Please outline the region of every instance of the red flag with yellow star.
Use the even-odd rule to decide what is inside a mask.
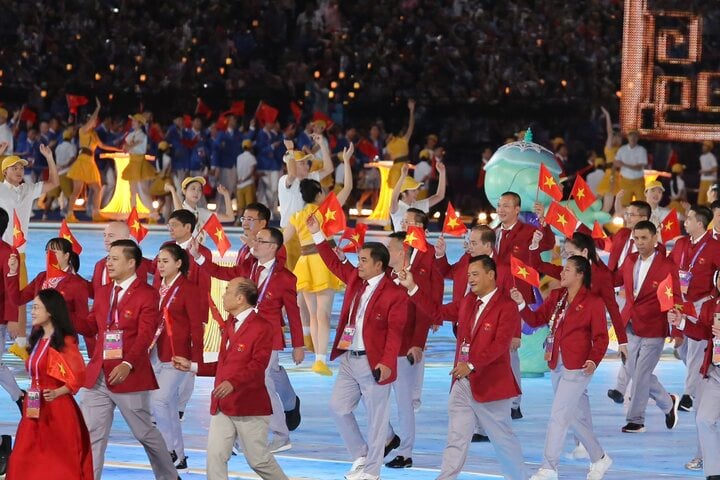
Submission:
[[[604,230],[597,220],[595,220],[591,237],[596,240],[602,240],[602,246],[603,244],[602,250],[606,251],[610,251],[612,247],[612,241],[610,237],[608,237]]]
[[[577,175],[571,193],[571,197],[574,198],[577,206],[583,212],[589,208],[597,199],[583,178],[579,175]]]
[[[13,210],[13,248],[16,249],[20,247],[26,243],[26,241],[19,218],[15,210]]]
[[[75,374],[68,364],[63,355],[53,348],[49,348],[47,354],[47,373],[49,376],[70,386],[74,385],[78,383]]]
[[[578,222],[573,213],[567,208],[562,206],[556,202],[552,202],[545,216],[545,221],[549,224],[554,227],[562,233],[568,238],[572,237]]]
[[[539,288],[540,282],[539,274],[537,270],[529,266],[515,256],[511,256],[511,271],[513,276],[531,285]]]
[[[66,239],[72,243],[72,250],[78,255],[80,255],[82,251],[82,246],[77,240],[72,233],[65,219],[62,220],[61,226],[59,230],[59,237]]]
[[[58,278],[63,278],[68,274],[60,268],[56,253],[52,250],[48,249],[46,255],[46,274],[45,281],[52,280]]]
[[[221,223],[214,212],[203,226],[203,230],[207,233],[216,245],[221,256],[223,256],[231,246],[231,244],[225,233]]]
[[[344,212],[334,192],[330,192],[319,206],[317,211],[322,215],[322,225],[321,227],[324,234],[328,237],[346,229],[346,220]]]
[[[126,222],[129,228],[131,234],[136,240],[139,244],[145,237],[149,231],[140,221],[139,215],[135,206],[131,211]]]
[[[665,279],[658,284],[657,295],[658,300],[660,304],[660,309],[662,313],[668,311],[674,307],[674,297],[671,274],[670,276],[669,272]]]
[[[416,226],[409,226],[407,229],[406,235],[404,243],[413,248],[422,252],[427,252],[427,244],[424,230],[420,227]]]
[[[346,228],[340,240],[348,240],[349,242],[346,246],[342,247],[342,252],[358,252],[361,247],[364,243],[365,234],[368,229],[367,223],[357,223],[355,228]]]
[[[445,218],[442,231],[443,234],[446,234],[460,237],[464,235],[468,230],[464,223],[460,220],[454,208],[450,202],[448,202]]]
[[[562,198],[562,191],[557,181],[551,172],[541,163],[540,167],[538,184],[538,188],[556,201],[560,201]]]
[[[680,223],[678,219],[677,211],[673,208],[668,215],[663,219],[660,225],[659,231],[661,238],[662,242],[664,243],[681,235]]]

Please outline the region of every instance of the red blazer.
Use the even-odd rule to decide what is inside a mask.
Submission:
[[[297,300],[297,280],[295,275],[284,267],[285,259],[276,258],[272,274],[267,285],[264,296],[257,306],[257,313],[273,325],[273,350],[283,350],[286,345],[284,331],[285,322],[283,316],[283,307],[285,309],[290,329],[292,347],[303,347],[304,343],[302,325]],[[249,278],[258,261],[251,256],[232,267],[220,266],[210,261],[205,261],[201,266],[202,271],[215,278],[228,281],[239,276]],[[258,287],[258,292],[262,291],[264,284]]]
[[[425,293],[430,295],[436,303],[441,303],[444,291],[444,281],[442,275],[434,268],[435,258],[435,248],[429,244],[426,252],[417,251],[415,258],[410,267],[410,271],[415,281]],[[425,348],[428,334],[432,321],[432,317],[424,311],[416,309],[415,305],[408,301],[407,310],[408,316],[403,330],[401,346],[399,352],[399,356],[406,356],[411,347]]]
[[[699,341],[704,340],[708,340],[708,345],[705,350],[703,364],[701,365],[700,372],[704,377],[708,377],[708,371],[712,361],[713,351],[713,339],[712,328],[715,314],[720,313],[720,298],[714,297],[704,303],[700,312],[697,323],[693,323],[688,319],[685,320],[684,333],[689,337]]]
[[[682,304],[678,273],[678,269],[672,261],[663,255],[660,251],[656,250],[655,256],[637,297],[633,296],[634,284],[633,279],[635,264],[639,255],[637,252],[629,255],[619,272],[621,276],[621,284],[624,285],[626,302],[621,314],[626,325],[632,321],[633,330],[637,336],[647,338],[666,338],[669,333],[669,326],[666,313],[660,311],[660,306],[657,296],[658,285],[670,274],[672,279],[674,304]],[[674,331],[672,336],[682,336]]]
[[[558,360],[558,355],[561,349],[562,361],[565,367],[572,370],[582,369],[585,362],[591,359],[598,367],[606,352],[609,341],[602,299],[582,287],[573,300],[566,308],[566,313],[562,320],[556,319],[553,328],[555,332],[552,355],[548,364],[551,369],[556,369]],[[527,305],[520,312],[521,317],[529,326],[538,327],[549,324],[553,311],[567,289],[559,288],[553,290],[540,308],[534,313]]]
[[[612,273],[621,269],[622,265],[618,265],[619,260],[626,243],[631,236],[632,230],[626,227],[623,227],[612,236],[612,242],[608,260],[608,267]],[[664,244],[658,243],[656,250],[664,256],[666,255],[666,250]],[[624,260],[626,260],[632,252],[628,251]]]
[[[474,333],[472,331],[476,313],[475,303],[478,297],[470,292],[462,299],[443,306],[433,302],[420,288],[410,299],[413,303],[436,319],[449,318],[458,322],[457,339],[454,364],[457,365],[462,344],[467,341],[470,345],[469,361],[475,370],[468,376],[474,399],[479,402],[488,402],[502,400],[520,395],[521,391],[512,372],[510,357],[510,345],[512,339],[520,328],[520,319],[515,302],[497,290],[483,310]]]
[[[680,270],[690,270],[692,276],[685,299],[691,302],[696,302],[712,295],[716,291],[713,279],[714,274],[720,267],[720,242],[712,238],[711,232],[706,232],[703,238],[693,246],[689,236],[684,236],[677,239],[669,257]],[[698,255],[691,270],[690,265],[696,255]]]
[[[408,300],[406,290],[393,282],[387,273],[377,286],[366,307],[363,328],[363,338],[370,368],[374,369],[376,364],[381,363],[391,369],[391,376],[380,384],[388,384],[395,381],[397,373],[397,359],[402,341],[402,335],[407,318],[407,306]],[[347,285],[330,360],[337,358],[346,351],[336,348],[348,321],[352,301],[358,289],[362,287],[363,280],[359,277],[357,269],[349,261],[341,262],[326,241],[318,245],[318,252],[330,271]]]
[[[219,411],[230,416],[271,416],[272,409],[269,395],[265,386],[265,371],[269,362],[272,349],[273,326],[252,311],[235,333],[232,329],[232,323],[228,321],[229,328],[224,328],[218,362],[206,364],[201,363],[198,367],[198,375],[215,377],[214,387],[227,380],[234,388],[233,392],[221,400],[211,395],[210,413],[214,415]]]
[[[189,267],[186,279],[191,283],[198,287],[199,296],[197,298],[200,308],[206,313],[203,317],[203,323],[207,323],[208,319],[209,308],[208,293],[211,292],[211,278],[208,274],[204,272],[194,259],[188,252],[189,263]],[[157,258],[153,258],[150,273],[154,275],[152,284],[155,289],[159,289],[161,278],[156,274]],[[205,259],[205,263],[212,263],[212,254],[210,250],[203,245],[199,245],[199,252]]]
[[[151,365],[148,350],[161,319],[159,308],[159,296],[156,290],[138,277],[130,286],[118,303],[119,319],[119,327],[123,332],[123,360],[103,360],[103,340],[107,328],[113,284],[104,285],[96,292],[96,298],[89,315],[89,322],[96,327],[98,342],[87,367],[85,388],[92,388],[102,371],[109,390],[116,393],[126,393],[158,389],[158,385]],[[124,382],[113,386],[107,382],[108,374],[123,361],[128,361],[132,366],[132,370]]]
[[[602,299],[609,315],[620,344],[627,344],[627,338],[625,326],[615,297],[613,275],[603,262],[591,264],[591,285],[590,292]],[[550,276],[559,280],[563,267],[551,263],[543,262],[538,251],[531,251],[531,259],[530,266],[537,269],[540,273]]]
[[[157,352],[161,362],[172,362],[172,347],[174,347],[175,355],[190,359],[195,362],[200,362],[203,351],[203,319],[207,317],[207,312],[202,310],[201,303],[196,300],[201,296],[197,286],[189,282],[182,274],[172,286],[160,304],[160,312],[163,313],[163,309],[167,307],[171,318],[173,335],[172,341],[165,327],[157,341]]]
[[[17,254],[17,251],[4,241],[0,240],[0,274],[4,280],[0,284],[0,325],[6,324],[10,321],[17,321],[19,317],[18,307],[6,293],[7,288],[7,282],[13,277],[8,277],[9,270],[8,261],[11,254]]]
[[[71,321],[77,333],[87,337],[94,337],[95,329],[88,322],[88,295],[87,282],[77,274],[68,274],[57,286],[57,290],[64,298],[67,306]],[[19,290],[19,275],[8,277],[6,283],[8,297],[17,307],[28,303],[33,300],[41,289],[46,276],[46,272],[41,272],[24,288]]]
[[[94,298],[94,292],[99,291],[100,287],[104,285],[105,281],[104,277],[107,257],[104,257],[96,262],[94,269],[92,278],[90,282],[88,282],[89,288],[89,298]],[[150,271],[154,272],[153,262],[145,258],[143,258],[137,272],[138,278],[145,280],[151,275]]]

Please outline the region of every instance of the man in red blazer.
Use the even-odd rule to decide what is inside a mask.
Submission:
[[[471,291],[462,299],[443,306],[433,301],[415,283],[411,273],[400,273],[401,283],[407,288],[412,303],[433,316],[438,321],[444,318],[456,319],[458,326],[454,367],[451,373],[453,380],[449,402],[448,442],[444,452],[439,479],[454,479],[459,475],[465,462],[476,423],[480,423],[492,442],[505,478],[514,479],[527,479],[520,442],[512,431],[509,413],[511,399],[521,393],[510,366],[510,344],[521,321],[516,305],[508,296],[500,293],[496,283],[496,264],[489,256],[482,255],[470,259],[468,267],[468,281]]]
[[[85,393],[81,407],[90,435],[92,447],[95,478],[101,479],[105,451],[110,433],[115,407],[119,408],[135,437],[144,446],[156,479],[175,480],[178,476],[167,447],[160,433],[153,425],[149,411],[150,391],[158,388],[150,361],[148,350],[161,318],[159,310],[159,293],[136,275],[136,266],[142,262],[142,252],[133,240],[117,240],[111,244],[107,259],[107,269],[112,282],[95,291],[96,297],[88,319],[89,323],[96,326],[99,342],[86,369]]]
[[[245,277],[257,282],[260,294],[257,304],[257,314],[273,325],[273,348],[266,376],[267,387],[272,402],[273,412],[269,428],[273,434],[271,449],[274,453],[291,449],[289,431],[296,429],[300,422],[300,401],[293,388],[286,372],[279,364],[279,352],[285,349],[283,308],[287,315],[293,349],[292,355],[296,366],[304,361],[304,343],[296,290],[297,280],[294,274],[285,268],[285,260],[280,258],[279,252],[283,245],[283,237],[281,232],[274,228],[264,228],[253,234],[251,255],[252,260],[242,262],[231,267],[224,267],[207,261],[199,255],[194,245],[190,249],[203,271],[216,278],[229,281],[237,277]]]
[[[713,218],[712,211],[705,206],[694,206],[687,212],[684,224],[687,235],[678,238],[669,256],[679,270],[680,283],[684,301],[693,303],[695,312],[699,314],[703,303],[711,297],[715,291],[713,276],[720,267],[720,242],[712,238],[712,233],[708,231],[708,227]],[[706,339],[697,340],[687,337],[685,343],[680,350],[681,356],[687,367],[684,392],[681,398],[679,409],[685,411],[693,411],[693,400],[697,401],[701,391],[699,387],[701,380],[700,371],[707,345]],[[696,321],[697,315],[688,316],[691,322]]]
[[[341,362],[330,402],[330,409],[346,446],[354,460],[351,470],[344,477],[349,480],[374,480],[379,478],[386,445],[386,436],[390,412],[389,398],[391,385],[397,378],[397,360],[402,340],[402,334],[407,318],[407,296],[402,288],[394,283],[388,272],[389,254],[385,246],[376,242],[365,243],[359,252],[357,269],[347,261],[341,261],[327,242],[315,218],[311,215],[307,224],[321,257],[330,271],[347,285],[330,360],[341,357]],[[368,420],[368,442],[363,439],[353,412],[362,398],[366,408]]]
[[[626,433],[639,433],[645,431],[645,413],[649,397],[653,399],[665,415],[666,426],[669,430],[676,426],[679,397],[668,393],[653,373],[660,358],[666,337],[669,335],[667,314],[661,310],[658,298],[658,289],[661,282],[670,274],[672,281],[673,304],[682,304],[677,267],[664,254],[657,250],[657,229],[651,221],[640,221],[633,227],[633,242],[639,251],[628,256],[617,275],[618,286],[624,285],[626,303],[621,313],[627,326],[628,347],[627,372],[632,382],[631,389],[631,398],[626,418],[628,423],[621,430]],[[673,337],[681,336],[677,331],[673,331]]]
[[[254,308],[258,298],[258,289],[252,280],[239,277],[229,281],[223,296],[223,307],[230,315],[224,324],[218,361],[213,363],[196,363],[179,356],[173,358],[175,367],[184,371],[194,371],[200,376],[215,376],[210,407],[211,419],[208,434],[207,461],[207,475],[209,479],[228,479],[228,463],[235,441],[239,440],[243,448],[243,453],[249,465],[264,480],[282,480],[287,478],[270,451],[267,442],[268,428],[272,411],[271,402],[265,384],[265,373],[271,355],[274,333],[274,326],[255,313]]]

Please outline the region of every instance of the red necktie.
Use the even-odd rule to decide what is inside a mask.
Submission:
[[[347,324],[354,324],[357,313],[361,299],[362,295],[367,287],[368,283],[367,281],[363,281],[361,287],[356,291],[351,308],[350,316],[349,316]]]
[[[473,311],[474,311],[476,318],[473,319],[473,326],[471,331],[471,335],[475,333],[477,326],[479,323],[479,317],[478,312],[480,308],[483,304],[483,301],[478,297],[475,303],[475,307]]]
[[[265,267],[263,266],[257,266],[251,278],[256,285],[257,286],[259,286],[259,280],[261,272],[263,271]]]
[[[122,287],[117,284],[114,288],[114,294],[112,302],[110,309],[109,325],[115,323],[117,316],[117,310],[120,292],[122,291]]]

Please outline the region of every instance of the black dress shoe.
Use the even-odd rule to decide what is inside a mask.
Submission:
[[[400,443],[400,439],[399,436],[395,435],[394,436],[391,440],[385,447],[384,452],[384,456],[386,456],[393,450],[399,447]]]
[[[0,476],[5,475],[7,468],[8,461],[12,448],[12,437],[9,435],[1,435],[0,452]]]
[[[21,395],[17,401],[16,402],[17,405],[20,411],[22,417],[23,411],[23,405],[25,396],[27,392],[25,390],[21,390]]]
[[[707,480],[720,480],[720,475],[711,475],[706,477]]]
[[[622,427],[622,432],[627,433],[641,433],[645,431],[645,429],[644,424],[629,423]]]
[[[180,421],[183,421],[184,417],[184,411],[179,411],[178,414]]]
[[[174,461],[176,470],[183,471],[188,469],[187,462],[187,457],[188,459],[187,455],[186,457],[182,459],[182,460],[176,463]]]
[[[475,434],[474,433],[472,438],[471,443],[479,443],[488,442],[490,441],[488,436],[479,434]]]
[[[683,394],[680,400],[679,406],[678,408],[680,411],[689,412],[693,411],[693,399],[690,395],[684,394]]]
[[[673,429],[677,425],[678,421],[678,409],[680,401],[679,397],[675,395],[670,394],[671,399],[673,403],[673,407],[669,413],[665,415],[666,419],[666,428]]]
[[[518,408],[511,408],[511,419],[513,420],[522,419],[523,417],[520,407],[516,407]]]
[[[296,395],[295,407],[289,411],[285,411],[286,420],[286,424],[289,431],[293,431],[297,429],[301,421],[300,406],[300,399]]]
[[[607,392],[607,396],[615,402],[615,403],[622,404],[624,403],[624,397],[622,393],[615,389],[609,389]]]
[[[413,465],[412,458],[406,458],[402,456],[396,456],[393,460],[385,464],[386,467],[391,468],[399,469],[400,468],[411,468]]]

